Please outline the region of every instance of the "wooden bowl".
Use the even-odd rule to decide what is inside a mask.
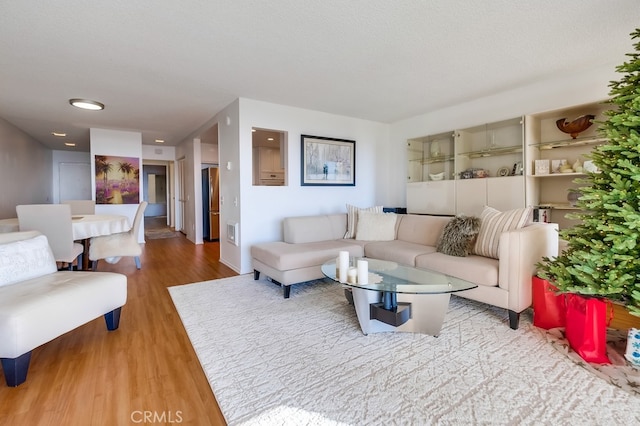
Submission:
[[[567,122],[565,117],[556,121],[557,128],[565,133],[570,134],[573,139],[577,138],[579,134],[591,126],[595,115],[587,114],[589,115],[583,115],[577,118],[570,122]]]

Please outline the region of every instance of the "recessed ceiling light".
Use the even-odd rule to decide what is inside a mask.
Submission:
[[[71,142],[65,142],[65,144],[64,142],[65,146],[74,147],[76,146],[76,144]]]
[[[93,110],[100,110],[104,109],[105,105],[101,103],[96,101],[83,99],[71,99],[70,98],[69,103],[74,106],[82,109]]]
[[[269,141],[273,141],[275,139],[271,137],[270,137],[266,139]]]
[[[67,134],[62,132],[57,132],[53,131],[55,132],[51,132],[52,135],[58,137],[66,137]]]
[[[163,143],[166,141],[162,139],[155,139],[155,142],[158,143]]]

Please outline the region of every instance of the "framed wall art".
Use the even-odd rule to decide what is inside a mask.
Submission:
[[[138,204],[140,201],[139,192],[140,178],[139,174],[140,168],[140,163],[139,158],[133,157],[126,157],[95,155],[96,204]]]
[[[306,186],[355,186],[355,140],[349,140],[307,135],[301,135],[301,185]]]

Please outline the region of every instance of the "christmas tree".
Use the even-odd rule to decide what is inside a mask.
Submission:
[[[635,42],[635,53],[627,54],[628,60],[615,69],[625,75],[618,81],[613,81],[609,83],[612,108],[605,113],[606,120],[600,124],[599,131],[609,141],[594,148],[589,155],[600,172],[586,174],[586,178],[575,180],[583,185],[579,190],[582,195],[577,202],[579,212],[567,216],[580,220],[578,225],[560,231],[560,237],[568,241],[568,248],[555,259],[545,259],[540,265],[540,276],[552,282],[560,291],[603,297],[624,303],[633,315],[640,316],[640,42]],[[640,38],[640,28],[631,33],[632,40]]]

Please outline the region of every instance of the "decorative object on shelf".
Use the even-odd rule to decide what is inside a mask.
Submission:
[[[568,164],[565,164],[560,167],[560,172],[563,173],[572,173],[573,171],[572,166]]]
[[[439,157],[441,154],[440,145],[438,140],[434,140],[436,141],[431,142],[430,147],[430,151],[431,157]]]
[[[473,177],[476,178],[484,178],[489,177],[489,173],[487,170],[483,169],[473,169]]]
[[[575,207],[578,200],[582,194],[580,191],[572,189],[571,188],[568,192],[567,199],[572,207]]]
[[[587,114],[579,117],[568,123],[566,118],[562,118],[556,121],[557,128],[565,133],[569,134],[574,139],[582,132],[591,126],[595,115]]]
[[[541,160],[535,160],[535,175],[545,175],[549,174],[550,171],[549,166],[549,160],[547,159],[543,159]]]
[[[474,175],[473,169],[466,169],[460,173],[460,178],[463,179],[471,179],[475,176]]]
[[[523,166],[522,162],[518,162],[514,164],[512,172],[512,175],[522,175],[523,173]]]
[[[510,175],[511,171],[509,167],[500,167],[497,172],[497,176],[503,177],[508,176]]]
[[[431,174],[430,172],[429,176],[432,181],[439,181],[443,180],[444,176],[444,172],[439,172],[441,173]]]
[[[551,173],[560,173],[561,171],[562,166],[563,166],[567,163],[567,159],[553,159],[555,160],[551,160]]]
[[[595,165],[593,161],[589,160],[587,161],[585,161],[583,165],[583,171],[595,173],[598,173],[599,171],[598,167]]]
[[[548,223],[552,222],[551,221],[551,208],[546,206],[538,206],[533,209],[533,222]]]
[[[583,171],[583,166],[578,157],[574,163],[572,167],[573,171],[577,173],[582,173]]]

